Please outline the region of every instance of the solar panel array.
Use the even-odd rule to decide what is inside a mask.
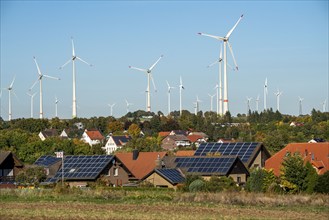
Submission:
[[[167,168],[169,169],[157,169],[156,172],[157,172],[161,175],[167,179],[171,182],[175,184],[175,183],[179,183],[184,182],[185,178],[182,176],[181,172],[180,172],[176,169],[171,169]]]
[[[61,160],[61,158],[58,158],[54,156],[42,156],[40,157],[39,157],[35,163],[34,164],[34,165],[43,166],[47,167]]]
[[[96,155],[92,156],[66,156],[64,160],[64,178],[67,179],[95,179],[104,169],[111,161],[114,157],[111,155]],[[56,174],[53,178],[48,179],[46,182],[56,182],[60,179],[62,178],[62,167]]]
[[[243,142],[239,142],[237,143],[203,143],[199,146],[194,155],[195,156],[206,156],[210,154],[216,155],[226,155],[239,156],[239,157],[243,163],[246,163],[249,159],[252,154],[259,143],[247,142],[249,143]]]
[[[238,158],[234,157],[183,157],[181,158],[176,158],[175,162],[177,168],[186,168],[188,173],[218,173],[226,175],[236,159]]]

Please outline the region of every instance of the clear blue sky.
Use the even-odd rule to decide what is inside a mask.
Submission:
[[[61,81],[44,79],[44,113],[47,118],[55,117],[55,94],[60,101],[58,106],[60,118],[70,118],[72,110],[72,64],[61,70],[57,69],[71,57],[71,47],[70,36],[74,37],[77,55],[94,65],[93,68],[77,61],[77,87],[78,117],[107,116],[111,113],[107,103],[116,103],[113,116],[120,117],[126,113],[125,99],[132,103],[131,110],[145,109],[145,91],[147,82],[145,74],[128,68],[129,65],[147,68],[163,53],[163,57],[154,70],[153,74],[158,93],[152,92],[152,111],[167,113],[167,89],[166,80],[177,89],[172,90],[172,110],[179,110],[178,77],[182,76],[185,89],[183,93],[183,108],[194,112],[193,103],[198,95],[202,102],[199,107],[204,112],[210,110],[210,100],[208,93],[215,93],[214,87],[218,77],[218,67],[205,68],[219,57],[219,41],[196,34],[200,32],[223,36],[229,31],[241,14],[245,16],[233,33],[230,39],[240,71],[228,73],[230,110],[233,115],[247,112],[246,96],[252,97],[251,108],[255,111],[255,98],[260,95],[259,107],[263,110],[263,87],[266,76],[268,80],[268,106],[276,110],[276,99],[274,93],[278,88],[283,92],[280,103],[281,113],[298,115],[298,96],[303,97],[303,113],[310,113],[312,108],[322,110],[322,102],[326,99],[328,104],[328,1],[232,1],[189,1],[164,1],[160,2],[144,1],[139,2],[129,1],[44,1],[1,1],[1,88],[7,87],[16,74],[14,89],[19,99],[13,98],[13,118],[30,117],[30,98],[25,94],[37,78],[37,72],[33,59],[36,56],[42,72],[49,75],[60,77]],[[1,111],[3,118],[8,119],[8,92],[3,90],[1,102]],[[38,118],[39,106],[39,95],[34,98],[34,116]],[[233,64],[229,53],[229,63]],[[37,85],[33,91],[39,91]]]

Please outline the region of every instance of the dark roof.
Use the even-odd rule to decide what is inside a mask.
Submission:
[[[0,149],[0,166],[11,154],[15,162],[15,166],[18,167],[22,167],[24,166],[22,162],[17,158],[17,156],[10,151],[1,151]]]
[[[206,156],[215,155],[219,156],[222,155],[226,155],[239,156],[242,162],[249,165],[255,158],[256,154],[261,148],[262,146],[266,154],[270,155],[261,143],[247,142],[225,143],[218,143],[212,142],[214,143],[203,143],[199,146],[194,155],[197,156]]]
[[[169,182],[174,185],[180,183],[184,182],[185,180],[185,178],[181,172],[177,169],[172,169],[165,168],[161,169],[155,169],[154,171],[158,174],[164,178]]]
[[[0,151],[0,166],[11,153],[10,151]]]
[[[65,156],[64,161],[64,176],[65,180],[95,180],[100,174],[109,164],[113,160],[114,156],[110,155],[94,155],[92,156]],[[47,179],[46,182],[51,183],[56,182],[61,179],[62,175],[62,167],[56,174],[53,178]]]
[[[204,175],[208,176],[213,175],[220,175],[225,176],[229,175],[235,164],[240,163],[246,172],[248,173],[247,169],[241,161],[238,156],[231,156],[209,157],[199,157],[193,156],[195,157],[188,157],[176,158],[175,162],[177,168],[180,168],[184,170],[188,173],[195,173],[200,175]]]
[[[42,166],[47,167],[48,167],[62,160],[60,159],[62,158],[58,158],[54,156],[43,156],[39,157],[35,162],[34,165]]]
[[[41,132],[45,138],[49,137],[53,137],[58,136],[58,133],[56,129],[45,129],[45,130]]]
[[[68,138],[81,138],[84,131],[83,129],[69,128],[67,128],[63,130],[67,134]]]
[[[131,138],[132,137],[123,135],[121,136],[112,136],[113,140],[117,146],[121,146],[125,144],[131,140]]]
[[[180,130],[172,130],[171,133],[174,133],[176,135],[184,135],[184,136],[188,135],[188,131]]]

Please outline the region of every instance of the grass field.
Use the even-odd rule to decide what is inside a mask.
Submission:
[[[241,193],[229,193],[227,192],[211,194],[205,193],[178,193],[171,191],[161,190],[157,191],[121,190],[90,190],[86,191],[76,190],[73,192],[56,192],[52,190],[0,190],[0,219],[116,219],[190,219],[295,219],[329,219],[329,196],[321,195],[272,195]]]

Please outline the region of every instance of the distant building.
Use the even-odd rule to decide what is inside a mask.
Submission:
[[[103,143],[104,139],[104,136],[97,130],[89,130],[85,129],[84,134],[83,132],[81,140],[86,143],[87,143],[91,146]]]
[[[103,148],[106,152],[108,155],[113,153],[114,152],[118,149],[120,149],[131,140],[131,137],[127,135],[115,136],[110,135],[108,140]]]
[[[65,129],[61,132],[60,137],[64,139],[81,139],[82,135],[84,131],[85,130],[79,129],[75,129],[69,128],[67,129],[67,128]]]
[[[0,151],[0,188],[14,188],[16,187],[15,182],[15,177],[16,177],[18,173],[22,171],[24,166],[22,162],[16,157],[16,155],[9,151]]]
[[[191,145],[190,140],[186,137],[188,136],[182,135],[168,135],[167,137],[163,139],[161,143],[161,147],[166,150],[172,150],[176,149],[180,146],[182,147],[186,147]]]
[[[58,137],[58,133],[56,129],[45,129],[45,130],[40,132],[38,136],[39,136],[42,141],[43,141],[50,137]]]
[[[162,168],[164,169],[155,169],[153,170],[147,175],[142,179],[142,181],[150,183],[154,185],[154,187],[160,187],[177,189],[177,185],[184,182],[185,180],[184,174],[178,169]]]

